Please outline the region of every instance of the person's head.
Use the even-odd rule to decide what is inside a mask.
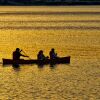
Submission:
[[[40,49],[39,54],[43,54],[43,50],[41,50]]]
[[[53,48],[50,50],[54,52],[56,50]]]
[[[16,51],[19,52],[21,50],[18,48],[16,48]]]

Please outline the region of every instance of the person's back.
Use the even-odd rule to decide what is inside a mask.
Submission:
[[[51,49],[50,54],[49,52],[50,58],[51,59],[56,59],[57,57],[57,52],[56,54],[54,49]]]
[[[21,52],[19,48],[15,48],[17,49],[13,52],[13,60],[19,60],[21,55],[21,53],[19,52]]]
[[[47,57],[44,55],[42,50],[40,50],[37,56],[37,59],[40,60],[44,60],[48,59],[48,55]]]
[[[17,49],[13,52],[13,60],[19,60],[20,58],[20,56],[27,57],[29,57],[21,54],[22,49],[21,51],[19,48],[15,48]]]
[[[20,52],[14,51],[13,54],[13,60],[19,60],[20,58]]]
[[[37,56],[37,59],[40,60],[44,60],[45,58],[45,57],[42,50],[40,50]]]

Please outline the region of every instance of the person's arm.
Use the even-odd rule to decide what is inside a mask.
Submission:
[[[27,57],[28,57],[30,56],[26,56],[22,54],[20,54],[20,56]]]
[[[18,51],[21,52],[23,50]]]

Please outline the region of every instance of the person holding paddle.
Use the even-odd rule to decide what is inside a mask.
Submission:
[[[13,52],[13,60],[19,60],[20,58],[20,56],[26,57],[30,57],[28,56],[26,56],[22,54],[21,53],[22,50],[18,49],[20,48],[15,48],[17,49]]]

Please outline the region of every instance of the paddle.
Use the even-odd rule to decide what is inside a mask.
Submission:
[[[21,50],[26,56],[27,57],[31,60],[31,58],[27,55],[25,51]]]

